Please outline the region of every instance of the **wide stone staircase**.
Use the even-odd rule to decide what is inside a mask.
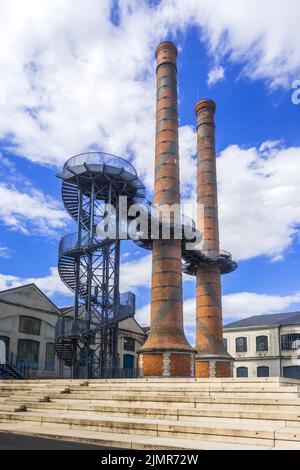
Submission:
[[[86,443],[112,448],[158,450],[239,450],[300,449],[300,382],[288,379],[265,378],[261,379],[129,379],[103,380],[52,380],[0,381],[0,432],[4,432]]]

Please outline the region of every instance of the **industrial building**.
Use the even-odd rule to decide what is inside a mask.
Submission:
[[[63,317],[70,318],[74,315],[74,307],[69,307],[60,309],[34,284],[29,284],[0,292],[0,342],[2,346],[3,357],[0,353],[0,378],[19,378],[24,375],[31,378],[46,378],[50,379],[65,378],[70,378],[71,374],[70,367],[58,358],[56,351],[56,331]],[[134,318],[130,317],[119,323],[118,346],[118,365],[124,376],[136,375],[137,363],[137,352],[146,339],[146,334],[143,329]]]
[[[7,378],[7,375],[16,378],[20,375],[27,374],[31,377],[54,378],[58,378],[63,372],[63,366],[57,358],[55,352],[55,326],[60,316],[60,312],[56,305],[34,284],[29,284],[0,292],[0,341],[5,344],[5,348],[6,364],[0,365],[0,377]]]
[[[238,378],[253,377],[283,377],[287,378],[300,379],[300,312],[293,312],[289,313],[284,313],[255,316],[231,323],[224,327],[224,341],[228,352],[235,359],[234,364],[234,376]]]
[[[117,336],[118,342],[117,349],[118,353],[117,360],[117,376],[125,378],[133,378],[138,376],[138,351],[142,346],[147,338],[147,334],[137,321],[132,316],[118,322],[118,332]],[[60,310],[66,321],[70,320],[72,325],[74,321],[74,307],[65,307]],[[90,354],[92,358],[94,355],[94,350],[97,346],[97,340],[95,343],[90,345]],[[80,315],[84,317],[85,312],[81,310]],[[71,370],[68,366],[69,378],[71,375]],[[72,358],[70,358],[70,367],[72,364]],[[61,325],[59,321],[57,326]],[[58,350],[58,345],[55,346]]]

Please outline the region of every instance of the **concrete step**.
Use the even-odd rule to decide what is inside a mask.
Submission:
[[[111,432],[131,434],[141,434],[150,436],[165,437],[173,437],[184,439],[198,440],[204,436],[208,440],[237,443],[244,443],[258,445],[273,446],[275,439],[275,432],[283,428],[284,424],[262,424],[258,421],[225,419],[221,418],[203,418],[192,421],[159,420],[131,418],[112,417],[95,415],[91,414],[87,417],[85,413],[71,414],[62,413],[54,412],[52,413],[0,413],[0,422],[14,423],[19,424],[22,422],[26,425],[36,423],[34,424],[48,427],[53,426],[57,429],[62,428],[76,428],[84,430],[91,430],[103,432]]]
[[[176,396],[151,394],[141,394],[129,393],[125,394],[113,393],[101,393],[79,394],[73,393],[66,395],[64,395],[53,393],[48,394],[52,400],[73,400],[95,402],[103,402],[108,401],[116,403],[129,402],[142,403],[144,402],[153,403],[160,403],[164,406],[176,406],[180,403],[186,406],[196,406],[197,403],[201,403],[248,404],[256,404],[285,405],[300,406],[300,398],[296,396],[292,395],[287,398],[281,395],[277,397],[260,394],[256,397],[238,396],[232,393],[229,397],[225,394],[218,394],[217,396],[208,394],[204,396],[200,394],[196,396],[180,395]]]
[[[128,378],[120,379],[122,378],[114,379],[56,379],[55,382],[62,384],[68,383],[77,384],[82,383],[101,384],[105,383],[112,384],[110,383],[131,384],[149,383],[162,384],[168,383],[177,384],[212,383],[233,383],[231,384],[239,383],[248,384],[250,385],[254,383],[257,384],[285,383],[300,384],[300,380],[295,379],[274,377],[258,378],[259,377],[235,378],[171,378],[150,377],[148,378]],[[51,379],[30,379],[23,382],[35,385],[36,384],[46,384],[54,381]],[[14,380],[12,381],[7,381],[6,383],[18,384],[18,381]]]
[[[21,405],[15,404],[17,405],[0,405],[0,412],[14,412],[12,413],[19,412],[23,412],[27,411],[27,409],[25,405]]]
[[[265,423],[272,421],[283,425],[291,421],[292,422],[300,425],[300,413],[294,412],[287,413],[286,411],[267,411],[263,409],[259,410],[251,409],[240,406],[233,409],[207,407],[186,409],[182,408],[150,407],[141,407],[134,404],[127,406],[103,406],[87,404],[73,403],[72,404],[55,402],[47,403],[33,403],[27,402],[26,407],[27,411],[34,412],[51,412],[57,410],[63,411],[66,413],[80,412],[91,413],[96,413],[99,415],[127,417],[134,417],[156,419],[189,420],[193,421],[203,417],[227,418],[231,418],[255,420]]]
[[[12,433],[38,437],[90,444],[113,448],[139,450],[204,450],[246,450],[250,451],[263,450],[268,450],[273,449],[273,447],[244,444],[217,442],[206,441],[204,437],[198,441],[194,441],[182,439],[156,437],[152,436],[150,441],[147,436],[123,435],[125,434],[86,431],[70,429],[58,430],[54,430],[50,428],[43,428],[39,426],[28,426],[8,425],[0,424],[0,432]]]

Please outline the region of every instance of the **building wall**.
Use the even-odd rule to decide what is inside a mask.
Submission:
[[[128,355],[133,356],[133,364],[135,369],[139,368],[138,367],[138,351],[144,343],[147,337],[143,330],[137,322],[134,319],[130,318],[119,323],[119,329],[118,347],[119,357],[119,362],[120,368],[123,368],[124,362],[124,354]],[[134,350],[126,349],[125,346],[126,344],[125,339],[127,338],[132,338],[134,341]]]
[[[224,330],[224,337],[227,341],[227,345],[228,351],[234,359],[234,376],[237,377],[237,368],[244,367],[248,368],[248,377],[257,377],[257,367],[268,367],[270,376],[275,377],[281,377],[284,368],[292,366],[300,367],[300,350],[298,360],[294,351],[281,351],[281,341],[280,337],[285,334],[300,333],[300,325],[295,326],[285,326],[280,329],[278,327],[250,328],[245,328],[230,330]],[[259,336],[268,336],[268,351],[264,352],[256,351],[256,338]],[[246,352],[236,352],[236,338],[243,337],[247,338],[247,345],[248,347]]]
[[[17,359],[18,343],[19,339],[27,339],[39,342],[39,357],[37,369],[30,369],[30,377],[43,377],[54,378],[59,377],[60,365],[60,361],[55,357],[55,371],[46,370],[45,366],[46,354],[46,346],[48,342],[54,344],[55,340],[55,326],[58,316],[58,311],[56,312],[53,305],[49,300],[47,303],[47,298],[34,286],[24,286],[23,288],[17,289],[13,289],[4,293],[0,293],[0,323],[0,336],[9,337],[9,349],[13,354],[15,360]],[[19,330],[21,316],[36,318],[41,321],[40,335],[34,335],[22,333]]]

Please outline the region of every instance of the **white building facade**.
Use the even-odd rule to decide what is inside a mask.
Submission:
[[[17,367],[24,363],[29,370],[29,377],[54,378],[58,378],[61,373],[61,365],[55,354],[55,325],[60,315],[60,311],[44,293],[38,289],[36,285],[30,284],[0,292],[0,336],[2,355],[5,355],[6,361]]]
[[[300,312],[294,312],[290,313],[257,316],[238,321],[224,326],[224,341],[230,355],[235,359],[234,364],[234,377],[284,377],[300,379]]]

